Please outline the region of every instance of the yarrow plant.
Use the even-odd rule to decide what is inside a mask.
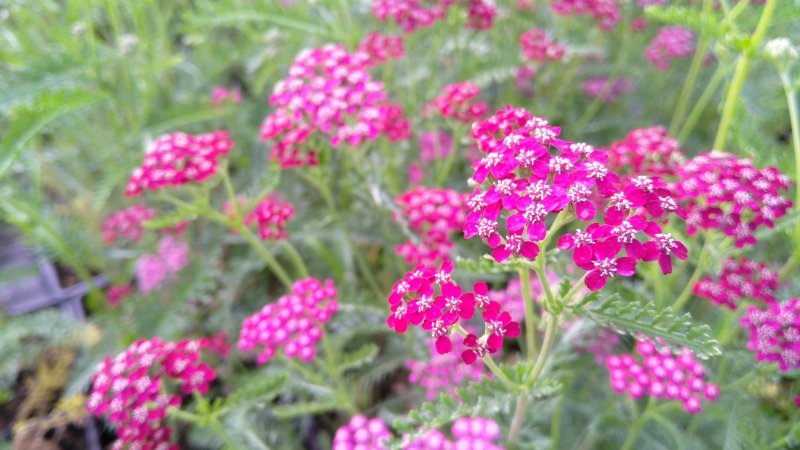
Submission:
[[[407,360],[406,365],[410,372],[408,379],[410,384],[418,385],[425,390],[425,395],[428,400],[434,400],[441,392],[453,396],[457,396],[456,390],[466,381],[479,381],[485,376],[492,376],[485,372],[484,366],[477,364],[468,366],[463,364],[461,355],[466,349],[462,341],[456,340],[453,344],[453,351],[440,355],[433,345],[429,346],[429,360]]]
[[[653,39],[649,47],[644,50],[644,54],[649,63],[656,67],[660,71],[668,71],[672,60],[690,57],[695,52],[694,36],[692,32],[684,28],[676,26],[669,26],[659,30],[657,34]]]
[[[279,349],[282,349],[284,357],[299,359],[308,362],[316,357],[316,344],[323,338],[324,326],[338,310],[337,291],[331,279],[321,282],[313,277],[294,282],[290,293],[279,298],[276,303],[268,303],[257,313],[246,318],[242,324],[238,347],[242,351],[251,351],[258,350],[256,361],[261,366],[276,356]]]
[[[169,235],[162,238],[159,243],[157,254],[145,254],[140,257],[136,264],[136,273],[139,289],[142,293],[147,294],[163,286],[167,281],[171,279],[188,264],[190,249],[187,243]]]
[[[216,372],[207,364],[202,362],[200,351],[202,347],[198,342],[185,340],[176,342],[164,341],[157,337],[150,340],[141,339],[135,342],[125,351],[112,358],[106,358],[100,365],[92,378],[92,388],[86,409],[95,416],[105,418],[116,427],[117,440],[112,444],[113,449],[137,448],[148,449],[179,449],[178,445],[172,443],[172,428],[165,423],[168,408],[178,408],[181,404],[181,395],[195,393],[202,395],[208,392],[210,382],[216,378]],[[168,380],[175,380],[177,392]]]
[[[448,440],[443,433],[438,430],[432,430],[403,447],[406,450],[467,450],[472,449],[479,450],[501,450],[504,449],[495,442],[502,439],[502,432],[498,424],[493,420],[481,417],[468,418],[463,417],[456,420],[451,427],[451,431],[454,441]]]
[[[616,23],[620,21],[621,17],[617,0],[557,0],[551,3],[551,7],[554,12],[563,15],[583,15],[590,16],[598,25],[601,29],[606,30],[613,28]]]
[[[651,176],[674,177],[677,173],[678,169],[685,159],[683,151],[678,144],[677,140],[669,136],[667,130],[659,125],[646,128],[634,129],[621,141],[613,143],[607,150],[609,157],[608,163],[610,168],[634,176],[644,175]]]
[[[203,181],[215,175],[218,170],[220,158],[229,154],[234,145],[227,131],[216,131],[216,132],[194,135],[183,133],[174,133],[158,138],[148,146],[141,166],[132,172],[126,190],[126,195],[133,197],[139,196],[145,191],[154,191],[167,187],[174,187]]]
[[[703,408],[703,400],[715,401],[718,397],[720,392],[718,385],[706,382],[706,370],[689,349],[682,349],[674,351],[662,341],[640,338],[636,344],[636,353],[610,356],[606,361],[611,387],[618,394],[625,393],[635,400],[646,395],[656,399],[676,400],[682,402],[686,411],[693,414],[699,413]]]
[[[418,187],[397,197],[395,201],[402,208],[395,216],[395,220],[402,220],[408,223],[409,227],[421,237],[422,243],[416,244],[410,240],[398,245],[394,251],[410,265],[435,265],[440,263],[449,256],[454,245],[449,234],[462,229],[466,212],[466,194],[461,194],[451,190],[422,187]]]
[[[454,119],[461,122],[470,123],[483,117],[488,111],[488,106],[485,102],[475,100],[481,95],[480,88],[476,85],[467,81],[445,85],[441,94],[434,99],[428,107],[435,110],[443,117]]]
[[[544,30],[537,28],[533,28],[520,35],[520,44],[523,56],[526,60],[535,61],[546,61],[544,60],[556,61],[560,60],[564,57],[566,50],[562,45],[550,39]]]
[[[148,221],[156,216],[157,212],[154,208],[150,208],[143,204],[135,204],[135,205],[115,213],[108,217],[103,224],[103,241],[107,244],[111,244],[122,238],[135,242],[140,241],[144,233],[144,222]]]
[[[285,223],[291,219],[295,214],[294,208],[290,203],[286,202],[274,194],[270,194],[250,211],[244,216],[244,224],[248,226],[256,224],[260,238],[266,240],[270,239],[281,240],[288,237],[285,227]]]
[[[736,309],[740,301],[744,299],[756,299],[768,304],[774,304],[776,300],[775,293],[779,285],[778,274],[768,268],[766,264],[744,258],[735,259],[731,258],[723,261],[722,270],[718,277],[706,277],[694,285],[694,294],[699,297],[709,299],[714,305],[723,305],[732,310]]]
[[[748,349],[754,352],[757,361],[766,363],[777,362],[781,371],[787,371],[800,368],[800,299],[795,298],[785,301],[768,305],[767,309],[762,309],[756,306],[747,307],[746,315],[741,319],[741,324],[749,333]]]
[[[627,78],[623,77],[614,78],[613,80],[608,77],[593,77],[583,82],[581,86],[587,96],[593,99],[600,99],[605,103],[611,103],[616,101],[622,95],[630,92],[633,88],[633,81]]]

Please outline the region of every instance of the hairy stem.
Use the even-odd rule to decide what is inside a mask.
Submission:
[[[524,304],[526,337],[526,344],[527,358],[531,361],[536,353],[536,339],[535,314],[532,301],[530,283],[530,272],[526,269],[520,269],[519,274],[521,283],[522,295]]]

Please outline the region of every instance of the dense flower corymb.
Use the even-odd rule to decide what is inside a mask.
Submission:
[[[410,33],[419,28],[424,28],[433,25],[436,21],[443,20],[446,16],[451,0],[433,0],[429,1],[421,0],[373,0],[372,5],[372,14],[382,21],[389,19],[394,20],[400,28],[404,30],[406,33]]]
[[[660,71],[668,71],[671,60],[676,59],[689,57],[693,55],[695,49],[694,44],[694,36],[692,32],[684,28],[676,26],[669,26],[661,29],[653,39],[649,47],[644,50],[644,54],[647,60]]]
[[[586,15],[591,17],[598,25],[602,29],[607,30],[612,28],[621,18],[617,0],[555,0],[551,5],[552,10],[561,15]]]
[[[442,94],[436,97],[428,107],[436,110],[442,117],[454,119],[466,123],[470,123],[483,117],[488,111],[488,106],[484,101],[475,101],[481,94],[480,89],[476,84],[465,82],[454,83],[444,86]]]
[[[783,196],[790,185],[790,179],[774,167],[757,169],[749,159],[739,159],[731,154],[717,151],[700,155],[680,166],[678,173],[678,181],[675,187],[676,196],[682,201],[682,207],[679,213],[687,222],[687,231],[690,235],[695,234],[698,229],[720,229],[725,235],[733,238],[738,249],[756,243],[755,232],[760,226],[773,227],[775,220],[784,216],[793,203]]]
[[[501,450],[504,449],[495,442],[502,439],[502,433],[498,424],[493,420],[481,417],[468,418],[463,417],[456,420],[451,427],[451,433],[455,440],[450,442],[443,433],[435,429],[430,431],[403,447],[406,450]]]
[[[244,223],[249,226],[255,223],[257,225],[260,237],[265,240],[270,239],[282,240],[288,237],[285,228],[285,223],[293,217],[295,213],[294,207],[289,203],[284,201],[275,194],[270,194],[250,212],[245,215]]]
[[[549,60],[554,61],[562,59],[565,53],[565,48],[561,45],[550,39],[545,31],[536,27],[523,33],[520,37],[520,44],[524,58],[533,61],[540,61]]]
[[[258,364],[264,364],[275,356],[279,349],[283,347],[283,354],[288,358],[296,358],[308,362],[316,356],[316,345],[324,332],[323,325],[327,323],[338,309],[337,294],[336,288],[331,280],[321,282],[313,278],[307,278],[294,282],[291,293],[278,298],[278,302],[265,305],[260,312],[246,318],[243,322],[238,346],[241,351],[250,351],[260,349],[256,360]]]
[[[737,302],[745,298],[758,299],[769,305],[776,302],[775,293],[778,287],[778,273],[768,269],[765,264],[744,258],[738,259],[731,258],[724,261],[722,270],[716,280],[710,277],[705,278],[696,283],[693,289],[696,296],[705,298],[717,305],[724,305],[733,310],[737,308]]]
[[[378,32],[374,32],[367,35],[361,42],[358,47],[359,51],[363,52],[369,55],[370,59],[370,64],[386,63],[391,59],[401,59],[404,55],[404,47],[403,38],[399,36],[384,35]]]
[[[137,262],[136,267],[136,273],[139,290],[143,293],[147,294],[156,289],[160,288],[166,281],[171,279],[188,264],[190,251],[189,246],[186,242],[178,239],[168,234],[160,240],[157,254],[146,254],[141,256]]]
[[[620,95],[630,92],[633,88],[633,81],[624,77],[617,77],[612,80],[608,77],[594,77],[583,82],[581,86],[583,90],[590,98],[595,99],[599,98],[603,103],[611,103],[617,100]]]
[[[753,306],[748,307],[746,315],[741,319],[741,325],[749,330],[748,349],[755,352],[756,360],[763,362],[777,362],[782,372],[800,368],[800,298],[795,298],[784,302],[771,304],[766,310]]]
[[[110,216],[104,221],[102,230],[103,236],[103,240],[106,244],[110,244],[121,238],[125,238],[135,242],[140,240],[144,232],[144,222],[155,217],[157,213],[156,209],[150,208],[143,204],[137,204],[115,213]]]
[[[349,423],[338,428],[333,440],[332,450],[384,450],[386,442],[391,438],[391,434],[382,419],[376,418],[370,419],[363,415],[359,414],[352,417]]]
[[[647,127],[649,128],[634,129],[621,141],[613,143],[607,150],[609,157],[608,163],[610,168],[621,171],[633,176],[645,175],[650,176],[672,176],[676,175],[678,168],[684,161],[683,151],[678,144],[677,140],[669,136],[666,129],[660,126]]]
[[[334,147],[345,145],[356,146],[384,135],[391,140],[407,139],[409,135],[408,121],[402,117],[402,107],[386,102],[387,96],[382,82],[374,81],[366,69],[376,61],[366,52],[348,53],[342,45],[329,44],[322,47],[303,51],[289,69],[289,75],[275,85],[270,104],[277,109],[265,119],[261,126],[261,140],[275,140],[271,152],[271,159],[279,161],[282,168],[317,164],[316,150],[308,148],[307,142],[312,135],[319,133],[329,137],[329,144]]]
[[[202,346],[196,341],[168,342],[157,337],[150,340],[141,339],[132,344],[127,350],[113,358],[106,358],[99,366],[92,378],[92,390],[86,406],[88,411],[98,417],[104,417],[117,428],[117,439],[111,448],[115,449],[132,448],[177,450],[179,446],[170,443],[172,431],[164,422],[169,407],[180,407],[181,395],[169,391],[167,380],[174,380],[180,388],[180,394],[198,393],[203,394],[208,392],[209,384],[216,376],[215,371],[208,365],[200,361],[200,350]]]
[[[606,360],[606,366],[609,372],[611,388],[618,394],[627,393],[632,399],[638,399],[645,395],[658,399],[678,400],[682,402],[686,411],[693,414],[701,412],[703,399],[713,401],[719,397],[719,386],[707,382],[705,370],[701,363],[697,361],[689,349],[685,348],[675,352],[662,342],[660,349],[652,340],[643,338],[637,341],[635,354],[613,355]]]
[[[144,191],[149,190],[153,191],[170,186],[174,187],[196,182],[200,182],[215,175],[217,171],[220,157],[228,155],[234,144],[227,131],[218,131],[209,133],[197,135],[182,133],[175,133],[160,137],[150,144],[147,149],[141,166],[134,170],[126,188],[126,195],[133,197],[138,196]]]

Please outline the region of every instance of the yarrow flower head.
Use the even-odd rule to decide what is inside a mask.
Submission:
[[[481,31],[486,31],[492,28],[497,12],[496,8],[491,0],[468,0],[467,4],[468,12],[468,22],[465,28]]]
[[[731,154],[717,151],[700,155],[680,166],[675,192],[681,203],[680,216],[686,220],[688,234],[693,235],[700,229],[720,229],[725,235],[734,238],[737,249],[756,243],[755,232],[761,226],[772,228],[776,220],[784,216],[793,203],[784,196],[790,185],[790,179],[775,167],[757,169],[749,159],[739,159]]]
[[[665,275],[672,271],[672,255],[683,261],[687,256],[686,247],[666,233],[651,219],[660,219],[678,209],[665,182],[659,178],[641,177],[623,179],[606,167],[607,154],[584,143],[559,140],[560,128],[549,125],[546,119],[534,116],[525,110],[506,107],[487,120],[473,124],[472,134],[484,156],[473,164],[474,172],[472,179],[478,186],[467,202],[469,209],[464,228],[465,238],[479,237],[492,248],[492,255],[499,263],[513,256],[534,260],[539,254],[538,242],[546,238],[549,219],[560,220],[559,227],[567,223],[572,215],[579,221],[588,223],[558,240],[559,249],[573,251],[573,260],[578,267],[589,272],[586,278],[586,286],[593,290],[601,289],[609,278],[634,275],[637,261],[658,261]],[[505,230],[500,229],[501,217],[506,214]],[[604,223],[593,222],[601,211]],[[619,254],[624,248],[625,256]]]
[[[227,101],[232,103],[237,104],[241,103],[242,99],[242,94],[240,88],[228,88],[220,86],[213,89],[211,93],[211,103],[215,105],[219,105]]]
[[[154,191],[170,186],[174,187],[197,182],[201,182],[215,175],[218,169],[219,158],[228,155],[234,144],[227,131],[218,131],[204,134],[194,135],[179,132],[160,137],[150,144],[147,149],[141,166],[134,170],[128,182],[126,189],[126,195],[130,197],[140,196],[142,192],[149,190]]]
[[[551,5],[552,10],[557,13],[563,15],[581,15],[590,16],[598,25],[602,30],[610,30],[621,18],[617,0],[555,0]]]
[[[380,418],[374,418],[370,419],[363,415],[357,414],[351,418],[349,423],[338,428],[335,434],[333,441],[332,450],[385,450],[387,441],[391,438],[391,434],[386,425]]]
[[[739,301],[747,298],[760,300],[767,304],[774,304],[776,300],[775,293],[778,287],[778,273],[771,270],[763,263],[743,258],[736,259],[730,258],[723,262],[723,269],[717,278],[707,277],[696,283],[693,289],[696,296],[708,299],[716,305],[726,305],[730,310],[735,310]]]
[[[285,223],[294,216],[295,211],[292,205],[274,194],[270,194],[250,212],[245,215],[244,221],[245,225],[249,226],[253,224],[257,225],[260,237],[265,240],[272,239],[279,240],[286,239],[288,236],[285,230]]]
[[[534,28],[520,35],[520,44],[524,58],[531,61],[542,61],[546,60],[555,61],[562,59],[565,53],[565,48],[561,45],[550,39],[544,30],[538,28]]]
[[[401,59],[404,55],[404,42],[402,37],[398,36],[385,35],[377,32],[371,32],[363,39],[359,45],[358,50],[369,55],[368,65],[372,65],[380,63],[386,63],[392,59]]]
[[[137,204],[117,212],[108,217],[104,222],[102,227],[103,241],[107,244],[111,244],[121,238],[124,238],[135,242],[139,242],[144,232],[144,222],[155,217],[157,213],[156,209],[150,208],[143,204]]]
[[[445,260],[439,269],[420,265],[396,282],[388,299],[391,313],[387,320],[387,325],[398,333],[405,333],[409,325],[418,326],[431,333],[437,352],[442,355],[451,352],[453,347],[451,337],[452,332],[461,320],[470,320],[474,316],[476,309],[482,312],[486,332],[480,338],[473,334],[468,334],[463,342],[467,349],[462,352],[462,358],[467,364],[471,364],[479,357],[500,351],[505,337],[514,338],[520,335],[520,328],[517,322],[512,321],[508,312],[500,310],[500,304],[488,298],[488,286],[484,282],[474,283],[473,292],[465,292],[452,280],[451,273],[454,268],[452,261]]]
[[[108,290],[107,297],[109,304],[113,307],[117,307],[121,301],[132,293],[133,288],[130,283],[121,284],[115,285],[110,286]]]
[[[163,286],[166,281],[171,279],[188,264],[190,251],[189,246],[186,242],[178,239],[168,234],[160,240],[157,254],[146,254],[141,256],[138,260],[136,266],[136,273],[139,290],[143,293],[147,294],[154,290]]]
[[[442,94],[436,97],[433,101],[427,108],[434,109],[444,118],[451,118],[466,123],[470,123],[483,117],[488,111],[488,106],[485,102],[476,100],[481,94],[479,87],[467,81],[445,85]]]
[[[417,187],[399,196],[394,200],[402,209],[393,217],[397,220],[406,221],[411,229],[420,235],[422,242],[417,244],[409,240],[398,246],[395,250],[409,265],[424,264],[432,265],[437,264],[447,257],[454,246],[449,234],[462,229],[466,212],[466,195],[451,190],[422,187]]]
[[[642,175],[671,177],[675,176],[679,167],[684,161],[683,151],[678,144],[677,140],[669,136],[666,129],[660,126],[647,127],[649,128],[634,129],[621,141],[613,143],[607,150],[609,157],[608,164],[611,169],[624,172],[633,176],[638,176]]]
[[[748,307],[746,314],[741,320],[741,325],[749,331],[748,349],[754,352],[757,362],[777,362],[782,372],[800,368],[800,298],[794,298],[784,302],[774,303],[763,309],[753,306]]]
[[[462,364],[461,354],[467,349],[459,339],[453,343],[453,350],[446,354],[439,354],[433,346],[429,347],[430,353],[430,360],[421,361],[415,360],[408,360],[406,365],[410,373],[408,379],[409,383],[417,385],[424,389],[428,400],[434,400],[441,392],[453,396],[457,396],[457,388],[467,381],[478,381],[485,376],[492,375],[486,371],[483,364],[467,365]]]
[[[498,424],[493,420],[481,417],[468,418],[463,417],[456,420],[451,427],[451,431],[454,441],[449,441],[441,431],[435,429],[430,431],[403,447],[406,450],[467,450],[472,449],[479,450],[500,450],[504,449],[496,442],[502,440],[502,433]]]
[[[261,311],[246,318],[243,322],[238,348],[243,351],[259,350],[256,362],[261,366],[274,357],[282,347],[284,356],[310,362],[316,355],[316,345],[324,332],[323,326],[329,322],[338,309],[337,289],[331,280],[320,281],[313,278],[306,278],[295,282],[290,293],[279,298],[277,302],[266,304]]]
[[[448,157],[454,149],[454,141],[452,136],[446,132],[440,130],[432,132],[424,132],[419,134],[420,157],[420,161],[425,164],[438,160],[444,159]]]
[[[116,427],[117,439],[111,448],[121,450],[125,448],[178,449],[177,445],[171,443],[172,429],[164,423],[169,407],[180,407],[182,394],[198,393],[202,395],[208,392],[210,382],[217,378],[213,368],[200,360],[201,345],[195,341],[168,342],[157,337],[150,340],[141,339],[135,342],[124,352],[112,358],[106,358],[99,366],[92,378],[92,389],[86,407],[88,412],[98,417],[103,417]],[[181,388],[178,394],[169,388],[174,384]],[[165,382],[172,379],[175,383]]]
[[[612,390],[618,394],[626,394],[635,400],[647,395],[656,399],[676,400],[682,402],[686,411],[693,414],[701,412],[703,407],[703,399],[713,401],[717,399],[720,391],[718,386],[707,382],[705,369],[688,348],[684,348],[674,351],[658,338],[655,342],[647,338],[640,338],[636,344],[636,352],[632,354],[615,355],[608,358],[605,363],[608,370]]]
[[[589,98],[598,99],[605,103],[611,103],[616,101],[620,96],[629,92],[633,89],[633,80],[623,77],[618,77],[612,80],[607,77],[593,77],[583,82],[581,86],[583,90]]]
[[[436,21],[443,20],[446,16],[447,12],[452,0],[372,0],[372,14],[384,23],[388,19],[393,19],[402,30],[409,34],[419,28],[424,28],[433,25]]]
[[[399,105],[388,103],[383,83],[374,80],[366,69],[376,61],[366,52],[348,53],[342,45],[329,44],[322,47],[303,51],[289,69],[288,77],[276,83],[269,103],[277,109],[262,122],[261,137],[264,141],[275,140],[271,152],[271,159],[279,161],[282,168],[317,164],[316,150],[308,148],[306,141],[316,133],[328,136],[330,145],[337,148],[342,145],[357,146],[383,135],[393,141],[409,138],[409,125]]]
[[[644,50],[644,54],[647,60],[660,71],[668,71],[671,60],[691,57],[694,53],[695,49],[694,36],[692,32],[684,28],[677,26],[669,26],[661,28],[653,39],[649,46]]]

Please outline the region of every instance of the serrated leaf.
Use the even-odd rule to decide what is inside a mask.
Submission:
[[[14,109],[11,115],[11,126],[0,144],[0,180],[4,176],[27,143],[44,127],[60,117],[83,107],[101,100],[104,96],[83,91],[56,91],[46,93],[31,104],[22,105]]]
[[[669,310],[657,311],[653,303],[642,299],[633,298],[632,293],[624,296],[618,292],[609,294],[605,293],[600,294],[590,302],[585,301],[570,307],[576,315],[591,319],[600,324],[609,326],[619,331],[635,336],[640,333],[653,338],[661,338],[671,344],[675,344],[687,347],[694,351],[698,357],[705,358],[721,354],[719,343],[710,336],[710,329],[708,325],[699,325],[694,323],[689,313],[678,316],[674,314]]]
[[[288,374],[280,373],[269,376],[259,376],[257,381],[246,383],[232,392],[226,399],[221,409],[227,411],[256,403],[268,401],[281,390],[288,380]]]
[[[361,367],[372,362],[378,354],[379,348],[374,343],[370,343],[363,346],[354,352],[346,354],[342,357],[337,367],[337,372],[342,373],[350,369]]]

